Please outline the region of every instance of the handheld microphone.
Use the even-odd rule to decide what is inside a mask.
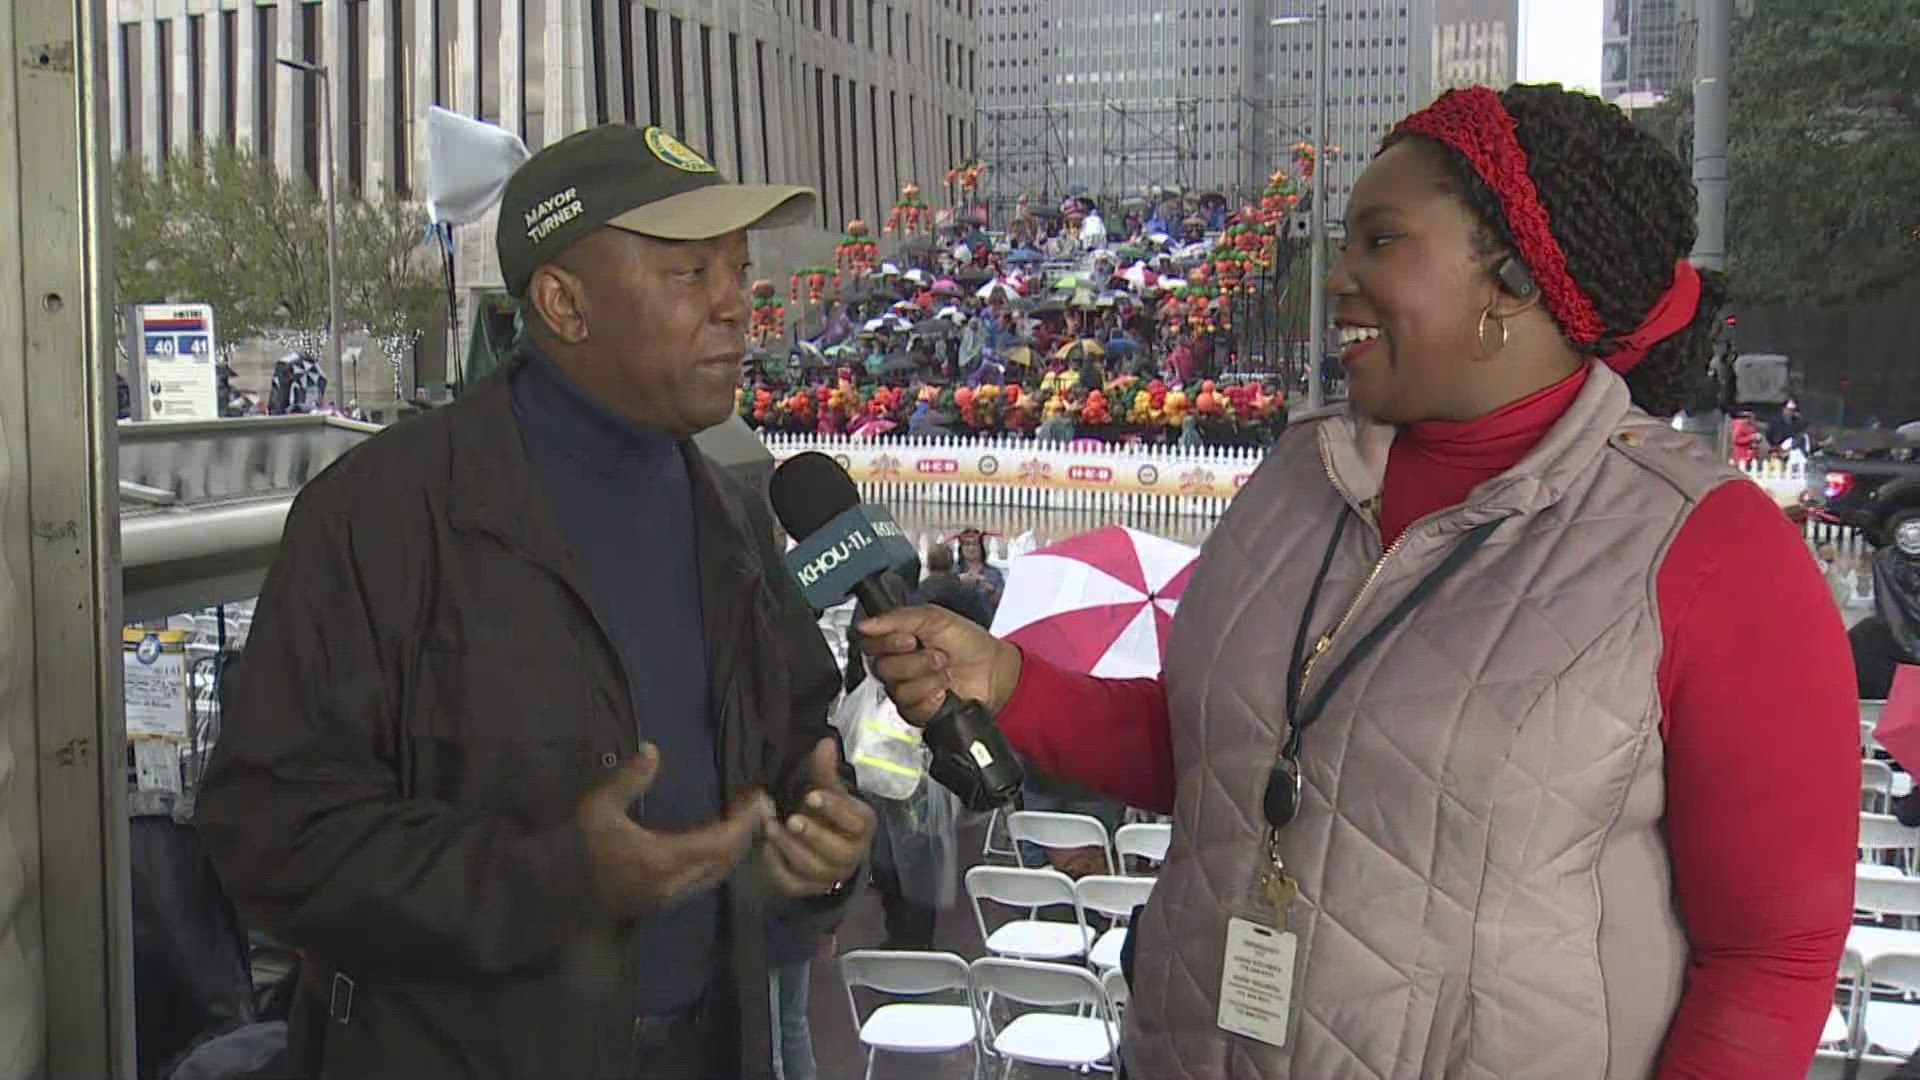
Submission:
[[[791,458],[775,470],[769,490],[776,516],[798,545],[786,556],[786,566],[814,610],[825,610],[853,595],[869,615],[882,615],[905,604],[906,588],[892,568],[918,556],[900,527],[883,507],[860,503],[858,490],[842,466],[824,454],[809,451]],[[1020,795],[1024,772],[984,705],[949,692],[937,712],[924,726],[924,740],[931,753],[930,776],[954,793],[971,810],[989,810],[1011,803]]]

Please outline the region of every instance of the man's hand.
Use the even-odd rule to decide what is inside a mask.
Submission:
[[[762,792],[753,792],[736,800],[723,817],[688,831],[666,831],[646,828],[632,819],[628,808],[651,787],[660,767],[660,752],[650,743],[582,797],[576,805],[575,820],[585,835],[602,902],[612,914],[625,916],[643,908],[661,906],[714,887],[745,857],[759,831],[774,815],[771,800]]]
[[[838,772],[840,757],[833,739],[825,738],[816,745],[809,761],[810,789],[803,801],[803,809],[769,828],[766,861],[771,878],[782,893],[795,898],[818,897],[832,892],[857,872],[868,850],[876,819],[870,806],[848,792]]]
[[[942,608],[924,607],[898,610],[863,621],[857,628],[874,673],[883,682],[905,720],[923,725],[939,708],[948,690],[984,704],[990,713],[997,713],[1011,696],[1022,666],[1019,648],[996,638],[974,623]]]

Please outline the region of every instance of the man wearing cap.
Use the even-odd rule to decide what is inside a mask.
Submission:
[[[748,229],[804,219],[814,202],[807,189],[735,186],[665,130],[610,125],[576,134],[534,155],[506,185],[497,233],[501,269],[528,326],[520,355],[455,403],[375,436],[306,486],[294,503],[231,690],[224,731],[199,800],[199,827],[224,883],[250,922],[304,951],[289,1039],[299,1066],[317,1077],[755,1078],[770,1075],[767,938],[805,946],[836,919],[865,856],[874,817],[845,787],[826,717],[839,681],[821,632],[782,570],[762,496],[706,459],[688,439],[729,417],[747,331]]]

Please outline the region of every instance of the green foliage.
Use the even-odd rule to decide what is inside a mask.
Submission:
[[[1755,14],[1734,26],[1729,127],[1729,266],[1736,300],[1832,303],[1867,297],[1915,280],[1920,261],[1920,97],[1920,0],[1832,0],[1818,4],[1759,4]],[[1690,119],[1675,128],[1691,143]]]
[[[171,159],[156,172],[146,171],[137,155],[125,158],[116,166],[114,211],[116,284],[121,303],[180,301],[211,303],[222,340],[233,342],[267,329],[325,327],[328,315],[325,199],[305,178],[280,177],[245,149],[214,144]],[[339,275],[344,329],[369,331],[378,336],[419,332],[438,322],[444,302],[439,268],[432,248],[423,246],[427,219],[422,209],[397,200],[366,202],[345,198],[339,201]]]

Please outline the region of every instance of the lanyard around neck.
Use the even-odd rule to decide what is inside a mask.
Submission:
[[[1478,524],[1457,541],[1444,559],[1421,579],[1408,594],[1354,645],[1301,709],[1307,643],[1320,594],[1352,511],[1343,506],[1312,586],[1299,623],[1287,673],[1287,710],[1288,732],[1280,757],[1269,777],[1265,801],[1266,816],[1272,829],[1284,828],[1298,810],[1298,763],[1304,731],[1320,717],[1332,696],[1359,663],[1469,559],[1484,544],[1505,519],[1501,518]]]

